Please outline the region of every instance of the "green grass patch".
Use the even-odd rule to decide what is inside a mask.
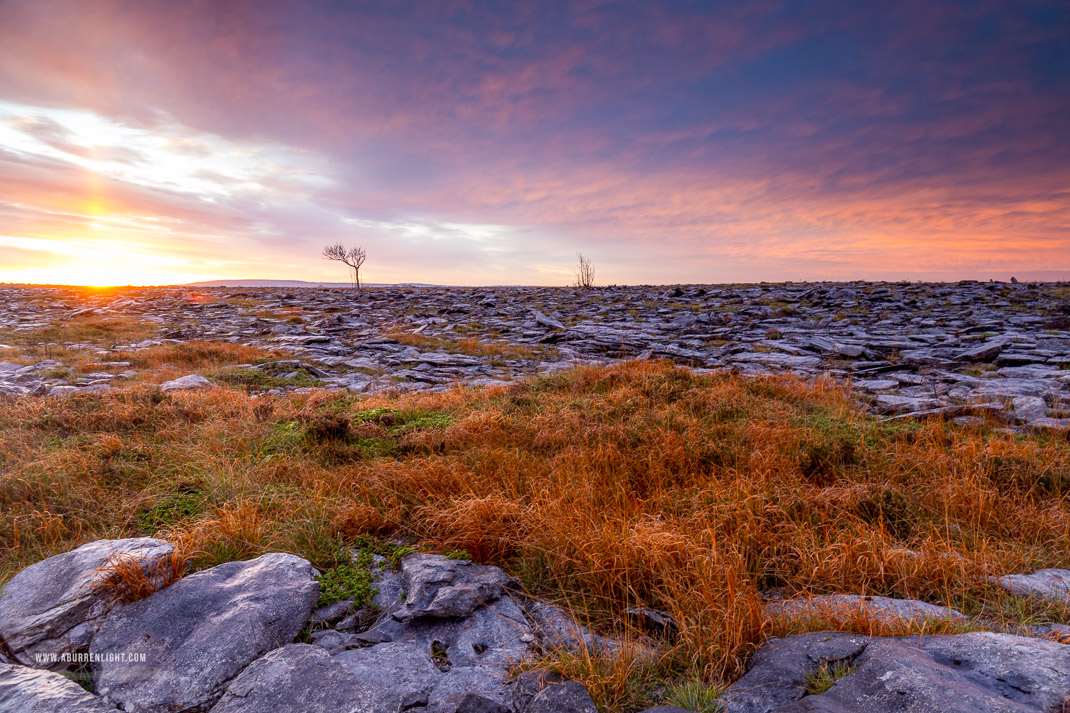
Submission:
[[[672,683],[667,686],[664,703],[700,713],[718,713],[723,707],[720,701],[720,697],[724,691],[724,686],[712,685],[698,678],[694,678]]]
[[[217,383],[250,391],[268,391],[274,389],[309,387],[321,385],[321,381],[311,376],[308,372],[299,369],[292,375],[277,376],[263,370],[246,367],[223,367],[210,374],[208,378]]]
[[[813,671],[806,674],[805,695],[814,696],[827,692],[834,685],[836,681],[849,675],[854,671],[851,663],[846,661],[838,662],[828,662],[819,666]]]

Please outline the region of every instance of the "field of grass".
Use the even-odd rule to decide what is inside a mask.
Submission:
[[[56,399],[0,400],[0,583],[28,564],[97,538],[158,534],[184,545],[197,568],[273,550],[294,551],[326,569],[339,562],[339,546],[372,538],[398,538],[435,552],[466,550],[478,562],[502,566],[536,595],[565,603],[594,628],[636,639],[618,614],[633,604],[664,609],[678,619],[681,635],[658,661],[627,649],[616,659],[561,654],[544,663],[586,682],[605,712],[637,710],[655,684],[666,684],[670,699],[711,706],[720,687],[739,676],[748,657],[767,637],[811,627],[890,633],[863,617],[803,622],[770,621],[762,612],[763,594],[786,596],[840,592],[909,597],[949,605],[999,626],[1048,620],[1069,621],[1066,611],[1004,596],[988,577],[1046,567],[1070,567],[1070,447],[1064,434],[1007,434],[998,425],[964,428],[938,421],[880,423],[856,409],[849,395],[835,385],[784,377],[747,379],[726,374],[698,376],[664,363],[634,363],[602,368],[580,368],[513,387],[359,398],[338,391],[254,397],[235,389],[165,394],[147,383],[117,393]]]

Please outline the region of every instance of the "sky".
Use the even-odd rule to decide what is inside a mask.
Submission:
[[[574,280],[578,251],[592,260],[597,284],[659,284],[818,280],[1070,279],[1070,2],[821,1],[679,2],[340,2],[249,0],[0,0],[0,281],[77,284],[165,284],[230,277],[345,282],[345,268],[319,254],[326,244],[362,245],[368,256],[361,276],[368,282],[567,285]]]

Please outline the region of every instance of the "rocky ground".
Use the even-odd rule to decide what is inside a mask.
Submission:
[[[41,288],[0,288],[0,392],[55,411],[108,399],[38,400],[157,382],[165,392],[237,383],[254,393],[329,388],[361,393],[446,390],[452,386],[507,384],[579,364],[657,358],[703,370],[733,369],[748,374],[782,372],[847,381],[859,403],[885,419],[943,415],[961,422],[1001,419],[1008,429],[1045,431],[1070,427],[1070,286],[962,282],[954,285],[850,283],[574,290],[543,288],[316,290],[158,288],[95,292]],[[550,671],[563,650],[581,659],[658,660],[685,630],[664,612],[640,608],[621,613],[639,633],[634,641],[598,636],[551,603],[531,598],[504,571],[463,558],[397,548],[394,559],[353,551],[354,566],[370,576],[364,595],[328,597],[330,576],[297,555],[274,551],[246,561],[225,561],[178,579],[174,546],[163,539],[96,540],[22,569],[0,591],[0,712],[188,713],[298,710],[313,713],[506,713],[597,712],[591,691]],[[723,691],[711,687],[688,701],[658,687],[642,692],[650,713],[687,713],[672,702],[699,712],[1070,711],[1070,629],[1061,623],[1070,609],[1070,570],[1036,568],[1066,564],[1051,553],[1031,567],[1017,567],[1013,559],[978,576],[1006,602],[1007,616],[979,616],[960,604],[849,594],[763,596],[756,608],[765,631],[809,632],[768,640],[750,657],[746,673]],[[148,353],[176,358],[212,343],[248,345],[249,363],[193,367],[137,358]],[[1037,471],[1052,492],[1038,490],[1030,524],[1064,517],[1060,474]],[[1042,619],[1029,615],[1035,602],[1049,602],[1058,616]],[[218,390],[175,395],[188,400],[240,394]],[[136,592],[115,585],[118,571],[144,585]],[[831,621],[863,622],[837,628],[874,635],[821,631]],[[1003,433],[1007,442],[1065,439]],[[999,544],[980,535],[968,544],[981,549]],[[921,559],[926,553],[899,548],[896,557]],[[991,492],[1018,487],[1002,480]]]
[[[92,295],[50,288],[0,288],[0,361],[7,346],[28,341],[46,358],[52,345],[94,356],[97,363],[74,373],[55,374],[63,359],[16,360],[0,363],[0,394],[59,394],[107,389],[139,374],[114,354],[193,340],[219,340],[264,346],[290,355],[272,362],[239,366],[265,374],[265,388],[338,387],[357,392],[445,389],[456,383],[493,386],[585,362],[662,358],[699,369],[735,369],[746,373],[791,372],[807,378],[824,374],[850,383],[868,409],[887,417],[939,414],[964,421],[996,415],[1015,428],[1070,428],[1070,285],[962,282],[951,284],[857,282],[718,286],[566,288],[385,288],[364,290],[147,288]],[[153,326],[154,335],[112,344],[34,342],[33,335],[86,318],[129,317]]]
[[[669,616],[649,609],[630,613],[645,625],[647,639],[626,643],[594,635],[556,606],[527,598],[500,569],[442,555],[410,553],[392,562],[380,556],[366,563],[374,574],[372,598],[358,611],[353,599],[323,602],[318,574],[306,560],[282,552],[220,565],[172,582],[155,581],[156,592],[124,604],[105,583],[116,561],[137,566],[151,581],[174,554],[168,542],[150,538],[95,541],[35,564],[16,575],[0,593],[0,710],[4,713],[168,713],[204,711],[215,713],[336,713],[420,711],[431,713],[598,713],[585,687],[530,664],[542,654],[565,648],[581,655],[615,656],[623,647],[642,648],[641,656],[658,657],[661,645],[675,633]],[[707,709],[731,713],[907,711],[1061,711],[1070,699],[1070,649],[1048,631],[1025,636],[976,631],[942,636],[870,637],[841,633],[810,633],[770,641],[755,654],[746,674]],[[956,619],[961,614],[913,601],[857,597],[852,601],[798,601],[801,608],[837,606],[868,609],[882,619]],[[1070,571],[1046,572],[1001,584],[1023,595],[1067,599]],[[685,713],[685,709],[659,705],[646,713]]]

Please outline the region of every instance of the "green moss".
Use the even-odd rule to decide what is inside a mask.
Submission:
[[[311,387],[321,385],[321,381],[310,376],[308,372],[298,369],[295,375],[287,377],[273,375],[263,370],[246,367],[223,367],[208,376],[214,382],[243,389],[249,391],[265,391],[278,388],[297,387]]]
[[[414,546],[381,541],[369,535],[359,535],[352,541],[352,546],[360,558],[366,558],[369,563],[372,557],[376,555],[386,558],[393,569],[398,569],[401,559],[407,555],[417,551]]]
[[[316,606],[323,606],[350,599],[354,600],[354,608],[359,609],[367,606],[378,591],[372,586],[374,581],[370,568],[371,561],[369,555],[367,562],[361,561],[351,564],[341,564],[325,571],[317,579],[320,585],[320,596]]]
[[[373,423],[386,429],[392,435],[399,435],[415,431],[433,428],[446,428],[456,420],[451,414],[432,410],[414,409],[397,410],[386,408],[378,408],[356,412],[352,416],[352,422],[357,423]]]
[[[176,492],[166,495],[152,504],[137,515],[138,523],[142,531],[151,533],[155,532],[163,527],[170,526],[183,521],[190,520],[203,513],[206,508],[203,494],[195,490]]]

